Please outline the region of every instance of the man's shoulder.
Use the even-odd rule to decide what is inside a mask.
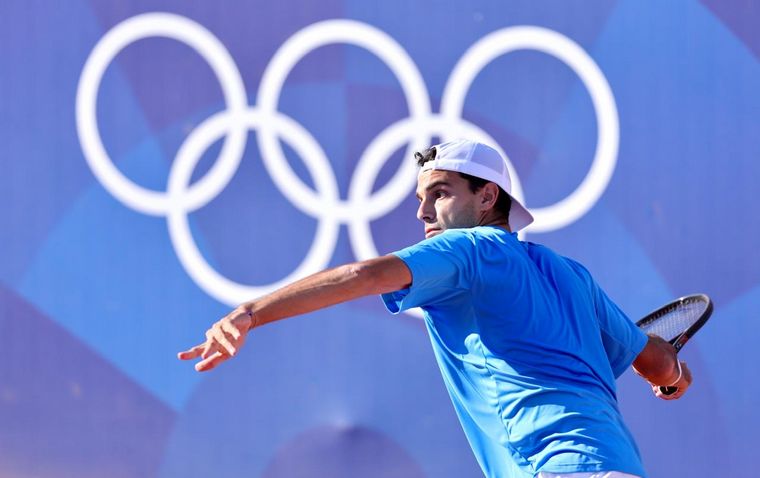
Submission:
[[[562,254],[550,247],[542,244],[527,241],[521,242],[532,256],[544,256],[551,257],[566,264],[574,269],[581,269],[587,272],[585,268],[581,263],[574,259],[566,256]]]
[[[571,271],[573,275],[586,282],[593,282],[593,277],[589,270],[581,263],[577,260],[564,255],[545,245],[531,242],[522,242],[528,254],[535,263],[541,264],[545,267],[550,267],[556,270],[558,267],[567,271]]]

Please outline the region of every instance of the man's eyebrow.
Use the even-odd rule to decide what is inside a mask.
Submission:
[[[426,192],[439,186],[451,186],[451,185],[448,181],[444,180],[438,180],[431,183],[424,188]],[[420,196],[419,192],[415,192],[416,196],[419,200]]]

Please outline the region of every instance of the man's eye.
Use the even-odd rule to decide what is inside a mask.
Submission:
[[[446,196],[446,193],[443,191],[436,191],[435,194],[435,198],[438,199],[442,198]]]

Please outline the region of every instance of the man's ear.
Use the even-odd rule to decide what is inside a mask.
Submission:
[[[498,198],[499,190],[498,186],[492,182],[488,182],[481,188],[480,193],[480,205],[482,210],[487,210],[495,207]]]

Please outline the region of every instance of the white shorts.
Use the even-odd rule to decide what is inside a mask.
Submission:
[[[603,472],[584,472],[576,473],[558,474],[542,472],[539,473],[536,478],[639,478],[637,476],[615,471],[607,472],[601,471]]]

